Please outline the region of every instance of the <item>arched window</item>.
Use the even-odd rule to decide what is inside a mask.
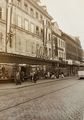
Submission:
[[[2,17],[2,8],[0,6],[0,20]]]

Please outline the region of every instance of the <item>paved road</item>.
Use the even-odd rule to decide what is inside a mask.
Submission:
[[[25,87],[17,89],[0,90],[0,120],[82,120],[82,116],[84,105],[84,81],[82,80],[73,79],[70,79],[66,80],[54,81],[47,83],[41,84],[37,84],[33,86]]]

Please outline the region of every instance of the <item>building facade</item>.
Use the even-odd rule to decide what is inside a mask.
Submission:
[[[42,6],[40,3],[40,0],[4,0],[0,1],[0,64],[0,78],[2,78],[2,74],[1,72],[3,67],[7,68],[6,72],[3,74],[7,74],[6,76],[11,76],[6,73],[13,73],[9,70],[12,69],[11,71],[14,71],[16,65],[22,66],[21,68],[24,69],[23,66],[25,66],[26,70],[23,70],[28,72],[30,70],[31,66],[33,70],[37,69],[42,71],[55,71],[56,73],[57,69],[60,73],[66,68],[66,64],[70,65],[68,64],[70,63],[66,63],[66,61],[73,61],[77,63],[80,63],[82,55],[82,53],[81,55],[82,49],[80,43],[80,41],[76,38],[78,40],[75,40],[60,30],[58,25],[56,22],[52,22],[53,19],[49,14],[47,10],[46,6]]]
[[[46,56],[44,56],[48,59],[51,59],[51,27],[50,29],[52,17],[48,14],[46,10],[43,9],[43,7],[39,6],[37,3],[32,0],[8,0],[8,2],[7,4],[5,0],[2,0],[0,6],[1,4],[0,11],[1,9],[0,22],[1,26],[0,26],[3,37],[3,38],[0,39],[4,39],[1,43],[0,45],[2,49],[1,51],[4,52],[6,48],[7,49],[7,53],[11,53],[28,56],[42,58],[44,54],[44,49],[46,46]],[[5,37],[6,29],[7,27],[7,44],[5,42],[6,38]],[[8,7],[7,8],[7,13],[6,10],[6,3]],[[8,45],[6,47],[5,49],[5,44]],[[5,20],[7,19],[7,21]],[[6,17],[7,15],[7,18]]]
[[[66,59],[68,66],[69,74],[76,74],[80,65],[81,65],[83,54],[82,55],[83,52],[80,41],[78,37],[74,37],[67,34],[63,32],[62,31],[62,36],[66,43]]]
[[[62,33],[60,29],[59,28],[58,24],[55,22],[53,22],[52,25],[52,36],[53,46],[52,44],[53,48],[52,46],[53,54],[53,60],[57,61],[56,65],[55,63],[54,65],[57,72],[58,71],[60,75],[63,71],[63,73],[67,71],[65,70],[66,68],[65,69],[66,61],[66,43],[64,39],[62,37]]]

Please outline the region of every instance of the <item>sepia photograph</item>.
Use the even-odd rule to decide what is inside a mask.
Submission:
[[[84,1],[82,0],[0,0],[0,120],[84,120]]]

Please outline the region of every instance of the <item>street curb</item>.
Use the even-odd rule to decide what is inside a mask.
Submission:
[[[37,83],[29,83],[31,84],[27,83],[26,85],[15,86],[8,88],[4,88],[0,89],[1,90],[16,89],[20,89],[21,88],[34,86],[41,84],[54,82],[57,81],[65,80],[73,78],[78,78],[75,76],[71,77],[66,77],[57,79],[47,80],[45,81],[44,79],[43,82],[42,80],[38,80]],[[40,81],[41,81],[42,81],[41,83]]]
[[[30,85],[26,84],[28,85],[18,86],[16,89],[27,87],[30,86],[34,86],[40,84],[49,83],[57,81],[65,80],[73,78],[74,77],[69,77],[65,78],[61,78],[57,79],[52,80],[54,79],[50,80],[41,82],[33,83],[31,83]]]

